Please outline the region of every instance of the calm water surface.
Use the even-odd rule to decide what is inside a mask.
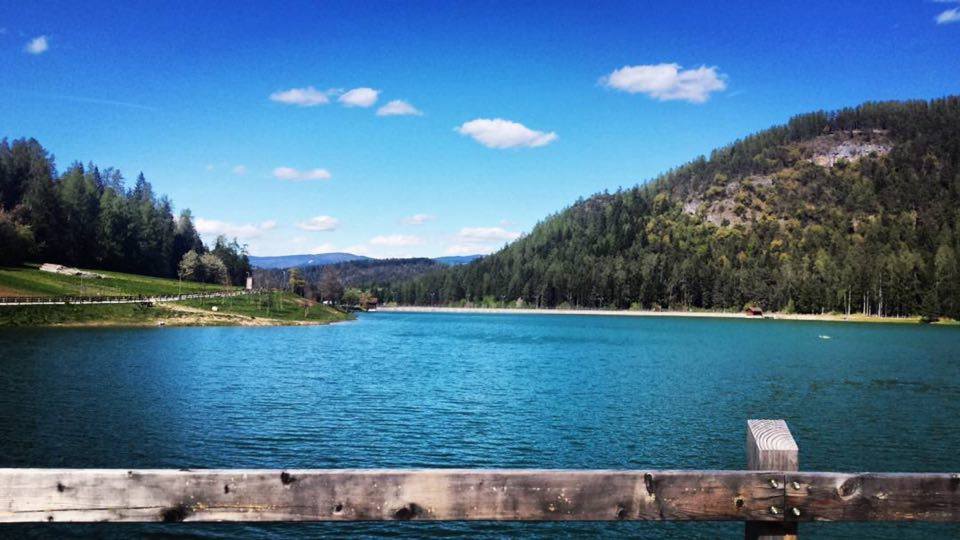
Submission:
[[[0,467],[213,468],[465,467],[743,469],[746,418],[786,418],[801,447],[801,468],[809,470],[866,471],[958,471],[960,463],[960,329],[931,327],[708,319],[381,313],[363,315],[355,322],[323,327],[257,328],[41,329],[0,330]],[[389,524],[0,526],[0,537],[218,537],[311,538],[319,536],[514,537],[592,536],[674,538],[742,537],[742,524],[624,523],[546,524]],[[804,525],[803,537],[825,538],[874,537],[895,539],[960,536],[959,526],[888,524],[880,525]]]

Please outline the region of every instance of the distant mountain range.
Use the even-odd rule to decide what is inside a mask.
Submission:
[[[449,266],[455,266],[467,264],[484,256],[483,255],[475,254],[474,255],[456,256],[447,256],[434,258],[433,260],[439,263]]]
[[[368,260],[376,260],[370,257],[341,252],[331,252],[333,253],[309,254],[302,254],[260,257],[254,256],[249,257],[251,265],[256,268],[267,269],[281,269],[297,267],[322,266],[346,262]],[[466,264],[482,257],[482,255],[475,255],[438,257],[431,260],[444,265],[451,266]]]
[[[299,254],[291,255],[262,257],[252,256],[249,257],[250,262],[253,267],[268,269],[279,269],[308,266],[334,264],[344,262],[371,259],[368,257],[348,253],[336,252],[331,253],[313,254]]]

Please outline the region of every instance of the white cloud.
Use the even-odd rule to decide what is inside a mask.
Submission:
[[[310,107],[330,103],[329,95],[332,91],[320,91],[312,86],[302,88],[293,88],[288,90],[276,91],[269,96],[269,99],[276,102],[304,107]]]
[[[332,231],[336,229],[339,224],[339,220],[330,216],[322,215],[311,218],[297,225],[300,229],[310,231]]]
[[[435,216],[428,214],[415,214],[402,220],[403,224],[414,225],[421,225],[429,221],[433,221],[435,218]]]
[[[344,248],[344,252],[353,254],[358,255],[364,255],[366,256],[370,254],[370,250],[368,246],[361,244],[357,244],[359,245],[354,245]]]
[[[369,242],[371,245],[397,247],[419,245],[423,244],[423,240],[416,236],[410,235],[394,234],[392,235],[382,235],[372,238]]]
[[[455,237],[455,242],[446,248],[446,254],[453,255],[487,254],[493,252],[505,243],[520,238],[521,233],[506,230],[501,227],[467,227],[461,229]]]
[[[461,229],[457,236],[462,242],[468,242],[481,243],[499,241],[511,241],[520,237],[520,233],[516,232],[508,231],[500,227],[467,227]]]
[[[198,216],[195,220],[195,227],[198,232],[203,235],[213,236],[224,235],[228,237],[235,237],[239,239],[247,239],[258,238],[266,231],[273,229],[277,223],[274,221],[265,221],[259,225],[251,224],[236,224],[224,221],[205,219]]]
[[[340,103],[347,107],[362,107],[364,108],[372,106],[377,101],[380,91],[366,87],[362,87],[349,90],[337,98]]]
[[[460,244],[450,246],[445,250],[445,254],[450,255],[474,255],[478,254],[485,255],[491,253],[495,248],[493,246],[470,244],[464,245]]]
[[[208,171],[213,171],[215,168],[216,167],[212,164],[208,164],[205,166],[205,170]]]
[[[610,88],[633,94],[642,93],[661,101],[682,100],[694,103],[706,102],[712,92],[721,91],[726,88],[725,75],[718,73],[717,68],[702,66],[695,69],[683,70],[678,63],[662,63],[654,65],[646,65],[626,66],[614,71],[601,79],[601,83]]]
[[[938,15],[935,19],[937,24],[945,24],[957,22],[960,22],[960,8],[955,8],[946,10]]]
[[[498,118],[496,119],[476,119],[465,123],[456,129],[460,134],[469,136],[481,144],[490,148],[539,147],[547,145],[558,138],[557,134],[553,132],[547,133],[530,129],[522,124]]]
[[[248,172],[246,166],[242,165],[237,165],[233,167],[232,172],[236,175],[244,175]]]
[[[312,180],[326,180],[332,177],[331,173],[327,169],[317,168],[301,171],[295,168],[282,166],[284,167],[278,167],[273,170],[273,175],[277,178],[283,180],[297,181]]]
[[[30,40],[24,47],[24,51],[30,54],[38,55],[44,53],[49,49],[48,39],[46,35],[41,35]]]
[[[422,115],[422,112],[406,101],[400,100],[393,100],[378,109],[376,114],[379,116],[391,116]]]
[[[311,254],[319,254],[332,252],[336,250],[333,244],[329,243],[324,243],[320,245],[313,247],[310,251]]]

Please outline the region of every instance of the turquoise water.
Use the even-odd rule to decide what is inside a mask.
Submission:
[[[441,467],[636,468],[739,469],[745,467],[744,428],[746,418],[786,418],[800,445],[802,469],[846,471],[959,471],[960,462],[960,329],[936,327],[710,319],[382,313],[361,315],[358,321],[324,327],[254,328],[47,329],[0,330],[0,467],[218,468]],[[0,526],[0,536],[217,537],[311,538],[318,536],[516,537],[601,536],[672,538],[740,537],[743,524],[630,523],[531,524],[369,524]],[[883,525],[804,525],[804,537],[922,538],[960,535],[960,526],[887,524]]]

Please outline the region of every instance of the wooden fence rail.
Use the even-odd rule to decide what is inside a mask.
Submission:
[[[795,538],[798,521],[960,521],[960,473],[866,473],[796,472],[796,444],[782,421],[749,421],[747,460],[751,468],[777,463],[776,470],[710,471],[678,470],[500,470],[433,469],[425,470],[232,470],[0,469],[0,523],[35,522],[133,522],[439,520],[511,520],[534,521],[596,520],[650,520],[745,521],[748,538]]]

